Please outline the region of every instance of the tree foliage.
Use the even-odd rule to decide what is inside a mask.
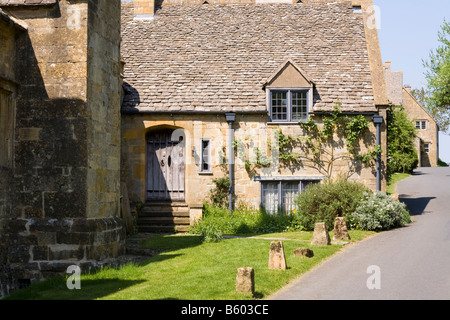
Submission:
[[[427,93],[425,99],[427,108],[438,123],[441,130],[448,131],[450,127],[450,23],[444,20],[444,22],[438,35],[438,39],[441,44],[435,51],[430,51],[429,60],[422,63],[427,70],[425,74],[427,81]]]
[[[400,172],[404,173],[413,171],[418,165],[418,154],[415,147],[416,129],[413,123],[409,120],[407,115],[402,106],[396,106],[389,109],[387,113],[387,123],[388,127],[387,134],[387,171],[388,181],[393,173]]]

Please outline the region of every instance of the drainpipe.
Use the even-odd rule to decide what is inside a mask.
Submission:
[[[374,115],[373,117],[373,121],[376,127],[376,144],[377,146],[381,146],[381,131],[380,126],[384,121],[383,116],[378,115]],[[376,162],[376,171],[377,187],[377,191],[381,191],[381,152],[378,152]]]
[[[229,167],[229,180],[230,184],[229,191],[229,211],[232,212],[233,210],[233,180],[234,150],[234,132],[232,126],[235,120],[236,113],[226,113],[226,121],[228,122],[229,126],[229,155],[228,159]]]

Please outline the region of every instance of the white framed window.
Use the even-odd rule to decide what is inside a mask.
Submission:
[[[211,172],[211,148],[210,146],[211,144],[209,139],[202,139],[201,142],[201,172]]]
[[[425,153],[429,153],[430,151],[430,144],[429,143],[425,143],[424,146],[424,151]]]
[[[270,117],[270,122],[294,122],[305,121],[308,119],[312,96],[311,89],[280,89],[269,89],[268,94]]]
[[[320,183],[320,180],[292,180],[288,181],[282,180],[277,181],[261,181],[261,207],[268,213],[273,214],[281,212],[285,214],[290,213],[296,208],[295,203],[296,197],[309,186],[313,184]]]
[[[427,125],[425,120],[419,120],[421,121],[416,121],[415,124],[416,129],[426,130]]]

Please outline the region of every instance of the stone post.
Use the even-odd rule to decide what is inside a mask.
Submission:
[[[323,223],[317,223],[315,226],[313,236],[311,242],[312,245],[316,245],[323,246],[330,245],[331,242],[325,222],[321,222]]]
[[[348,232],[345,220],[343,217],[337,217],[335,220],[333,235],[333,240],[337,241],[342,240],[350,240],[350,236]]]
[[[269,269],[280,269],[285,270],[287,269],[284,251],[283,244],[281,241],[274,241],[270,244],[269,265]]]
[[[238,268],[238,271],[236,279],[236,291],[242,293],[249,293],[254,294],[255,288],[254,273],[254,269],[250,267],[247,267],[243,268]]]
[[[300,248],[296,248],[294,251],[294,256],[297,257],[301,257],[312,258],[314,255],[313,249],[312,251],[311,249],[304,247]]]

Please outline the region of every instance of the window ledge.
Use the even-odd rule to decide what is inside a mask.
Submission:
[[[308,120],[303,120],[305,121],[288,122],[281,122],[277,121],[267,122],[268,125],[297,125],[301,122],[305,122]]]
[[[198,173],[200,174],[198,175],[203,175],[208,176],[209,175],[213,175],[213,172],[211,171],[203,171]]]
[[[320,181],[325,179],[325,177],[323,176],[262,176],[264,177],[259,176],[255,176],[253,181],[298,181],[309,180],[307,181],[315,180]]]

